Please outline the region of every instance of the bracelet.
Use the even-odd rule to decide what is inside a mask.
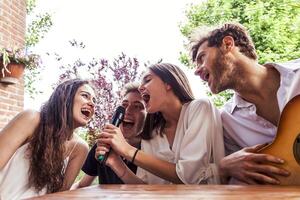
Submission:
[[[134,161],[138,151],[140,150],[138,149],[136,149],[132,158],[131,163],[134,163]]]

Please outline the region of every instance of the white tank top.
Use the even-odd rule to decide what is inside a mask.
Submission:
[[[29,162],[27,148],[29,143],[27,143],[22,146],[16,151],[8,162],[2,170],[0,170],[0,200],[15,200],[37,196],[41,195],[46,194],[46,188],[37,193],[34,188],[30,188],[28,183],[29,167]],[[68,155],[64,161],[64,171],[66,167],[69,160],[69,156]],[[72,150],[69,155],[71,154],[76,145],[76,143]]]

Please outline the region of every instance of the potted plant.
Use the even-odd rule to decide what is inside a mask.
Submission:
[[[4,48],[1,48],[0,51],[0,80],[1,82],[12,83],[16,83],[19,78],[23,75],[24,71],[25,68],[30,70],[39,67],[41,63],[40,55],[27,53],[25,49],[21,48],[17,49],[12,49],[12,50]]]

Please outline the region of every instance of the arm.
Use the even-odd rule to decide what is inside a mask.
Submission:
[[[79,181],[75,183],[71,186],[71,190],[72,190],[85,187],[90,186],[96,177],[94,176],[90,176],[86,174],[84,174],[84,175]]]
[[[81,180],[76,183],[72,185],[71,189],[75,189],[85,187],[91,185],[94,180],[98,175],[98,173],[97,169],[98,163],[96,159],[95,158],[95,151],[97,147],[97,143],[96,145],[95,143],[88,153],[87,157],[81,169],[84,173],[84,175]]]
[[[176,164],[168,162],[147,154],[142,151],[139,151],[136,156],[134,162],[137,166],[141,167],[158,176],[174,183],[182,183],[182,182],[177,175],[176,170]],[[112,125],[108,124],[103,131],[100,136],[100,142],[106,144],[110,146],[114,149],[117,154],[122,156],[128,160],[131,161],[135,152],[136,148],[128,144],[124,138],[119,128]]]
[[[87,143],[80,138],[78,136],[77,140],[79,140],[78,143],[70,156],[68,164],[66,168],[63,185],[61,191],[68,190],[72,187],[71,186],[76,178],[85,160],[88,153],[88,147]]]
[[[19,147],[28,142],[30,138],[33,134],[36,129],[37,128],[40,121],[40,113],[32,110],[27,110],[22,112],[12,119],[3,129],[0,133],[0,171],[4,167],[11,157],[16,151]]]
[[[183,183],[178,176],[176,170],[176,164],[165,161],[157,158],[142,151],[138,151],[135,158],[134,163],[138,166],[152,173],[157,176],[174,183],[177,184],[181,184]],[[133,150],[127,150],[128,154],[124,157],[127,159],[132,159],[133,155],[133,153],[129,153]]]
[[[182,108],[183,116],[177,125],[177,135],[179,142],[176,147],[179,151],[179,155],[175,164],[157,158],[142,151],[139,151],[135,159],[134,163],[140,167],[150,172],[155,175],[174,183],[197,184],[206,181],[210,183],[218,183],[219,177],[217,165],[222,157],[224,156],[224,152],[221,120],[219,114],[209,101],[204,99],[194,101]],[[108,125],[102,135],[101,141],[111,146],[116,152],[130,161],[132,158],[136,149],[128,144],[120,133],[110,125]]]
[[[239,151],[229,155],[223,158],[220,163],[219,168],[220,173],[224,181],[229,177],[233,177],[239,180],[248,184],[255,184],[259,183],[272,184],[281,184],[272,174],[276,175],[287,176],[289,175],[289,172],[281,168],[266,164],[261,163],[268,163],[281,164],[284,162],[282,159],[275,157],[271,155],[263,154],[258,154],[257,151],[262,148],[265,144],[261,145],[257,145],[252,147],[245,148]]]
[[[124,183],[129,184],[144,184],[144,182],[131,171],[120,157],[120,156],[115,153],[114,150],[110,150],[110,153],[108,147],[103,146],[103,144],[99,144],[99,145],[96,150],[95,157],[98,158],[100,154],[101,155],[105,155],[104,154],[109,152],[109,155],[105,163],[107,166],[111,168]]]

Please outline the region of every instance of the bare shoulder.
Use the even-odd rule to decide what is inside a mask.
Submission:
[[[12,122],[30,122],[31,125],[37,125],[40,121],[40,112],[33,110],[25,110],[21,112],[12,119]]]
[[[1,132],[1,133],[14,134],[23,135],[23,137],[30,137],[36,129],[40,121],[40,114],[38,111],[30,110],[26,110],[21,112],[12,119],[4,128]]]
[[[18,148],[27,142],[36,130],[40,121],[40,116],[39,112],[31,110],[26,110],[22,112],[21,112],[10,121],[0,132],[0,147],[1,151],[0,158],[0,169],[5,165]]]
[[[28,110],[30,109],[22,111],[19,115],[19,117],[25,120],[29,121],[34,124],[38,124],[40,121],[40,112],[39,112],[35,110]]]
[[[86,156],[89,150],[89,146],[88,146],[87,142],[80,137],[75,134],[74,135],[74,136],[72,140],[71,141],[70,145],[72,149],[73,149],[72,156],[77,155],[82,155]],[[75,147],[74,150],[72,147]]]
[[[89,147],[86,141],[79,136],[75,134],[74,137],[74,142],[75,142],[78,144],[76,145],[82,148],[86,148],[88,151]]]

